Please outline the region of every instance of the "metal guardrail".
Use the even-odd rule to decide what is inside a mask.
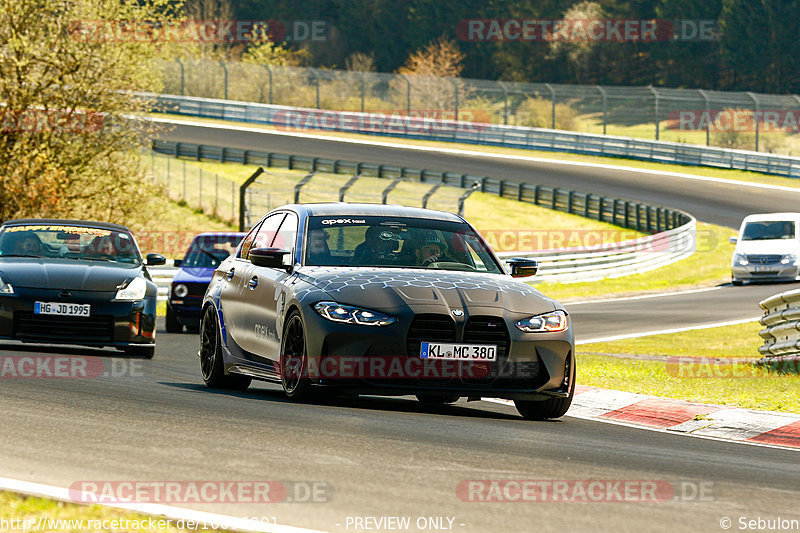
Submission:
[[[146,267],[158,289],[158,301],[166,301],[173,276],[177,273],[178,268],[164,265],[166,266],[154,266]]]
[[[760,302],[759,306],[766,312],[759,322],[766,327],[758,333],[764,339],[764,343],[758,350],[763,357],[758,363],[774,368],[785,370],[792,367],[796,372],[800,358],[800,288],[775,295]]]
[[[410,180],[469,189],[475,188],[480,191],[636,230],[656,234],[637,240],[593,249],[548,251],[524,250],[511,254],[537,257],[542,263],[537,280],[549,278],[561,281],[585,281],[619,276],[651,270],[691,255],[696,249],[696,221],[691,215],[679,210],[576,191],[522,183],[489,177],[375,164],[202,145],[155,140],[152,147],[155,152],[188,158],[321,172]]]
[[[566,131],[437,119],[433,120],[408,116],[388,116],[382,114],[323,110],[172,95],[146,94],[155,100],[155,111],[174,114],[272,125],[292,130],[305,129],[322,130],[417,139],[562,152],[609,157],[616,157],[655,162],[743,170],[796,178],[800,176],[800,158],[781,155],[706,146]]]

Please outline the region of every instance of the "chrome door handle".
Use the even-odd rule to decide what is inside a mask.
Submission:
[[[258,284],[258,280],[257,276],[253,276],[249,282],[248,285],[250,290],[254,290]]]
[[[235,270],[236,269],[232,268],[226,273],[226,278],[229,282],[234,276]]]

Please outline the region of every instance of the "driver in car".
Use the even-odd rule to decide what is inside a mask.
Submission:
[[[444,262],[458,262],[457,260],[447,256],[447,246],[441,239],[435,236],[432,236],[427,239],[422,246],[418,248],[416,252],[417,258],[417,264],[421,266],[428,266],[433,263]]]

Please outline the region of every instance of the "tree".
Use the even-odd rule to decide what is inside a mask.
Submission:
[[[454,106],[457,89],[460,97],[464,96],[464,84],[458,77],[463,68],[462,62],[464,55],[458,48],[454,41],[441,37],[429,43],[426,47],[411,54],[402,68],[398,69],[397,73],[411,78],[412,98],[426,107],[434,109],[450,109]],[[395,89],[399,90],[405,85],[395,82]]]
[[[139,164],[142,149],[148,147],[150,130],[145,121],[135,119],[150,110],[150,103],[133,91],[159,91],[158,76],[153,75],[153,63],[158,51],[148,37],[148,27],[136,37],[131,22],[161,20],[172,15],[166,0],[0,0],[0,100],[3,104],[0,132],[0,219],[27,216],[79,217],[128,223],[147,219],[148,200],[152,195],[152,186],[143,181],[144,173]]]

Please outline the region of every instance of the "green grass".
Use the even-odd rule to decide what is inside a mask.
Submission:
[[[645,273],[591,282],[567,283],[541,282],[535,287],[549,296],[563,301],[578,300],[595,297],[608,297],[694,288],[719,285],[730,281],[730,262],[735,245],[729,243],[728,238],[736,233],[728,228],[697,222],[697,250],[691,257]]]
[[[800,374],[777,374],[757,368],[748,360],[759,358],[758,348],[763,343],[757,332],[763,328],[757,322],[674,334],[666,334],[602,343],[579,345],[577,349],[578,371],[577,382],[584,385],[697,402],[764,410],[800,412]]]
[[[10,527],[10,531],[36,531],[39,526],[39,520],[43,518],[51,522],[42,522],[40,531],[65,531],[72,532],[101,531],[141,531],[165,533],[184,532],[196,533],[197,529],[179,528],[178,520],[172,520],[157,516],[152,518],[157,524],[155,528],[149,528],[150,516],[98,505],[82,505],[43,498],[20,495],[12,492],[0,491],[0,517],[7,521],[18,520],[19,527]],[[56,524],[55,520],[73,520],[72,524],[62,522]],[[30,521],[27,528],[23,528],[22,520]],[[74,521],[83,520],[82,527]],[[112,520],[120,521],[115,528]],[[206,528],[205,531],[223,531]],[[126,523],[121,521],[127,521],[127,527],[123,527]],[[159,519],[165,521],[158,524]]]
[[[577,350],[582,353],[605,354],[635,354],[659,356],[702,357],[711,358],[716,357],[757,359],[761,357],[757,349],[764,343],[757,333],[764,328],[757,322],[676,333],[656,335],[601,343],[582,344]],[[702,343],[697,342],[698,337],[702,339]],[[757,315],[757,307],[752,314]]]
[[[393,137],[322,131],[309,131],[306,133],[342,138],[348,138],[388,143],[456,149],[529,157],[626,166],[637,169],[645,169],[663,172],[671,172],[731,180],[800,188],[800,180],[759,173],[710,167],[697,167],[641,161],[626,159],[553,152],[446,142],[409,139]],[[272,126],[202,118],[159,114],[152,114],[151,116],[210,123],[243,125],[247,127],[274,131],[278,129]],[[607,133],[647,138],[647,135],[629,135],[625,133],[626,129],[611,129]],[[705,144],[705,134],[702,132],[702,141],[692,142],[696,144]],[[630,127],[635,130],[647,127],[639,125]],[[680,140],[670,138],[671,134],[667,134],[667,139],[662,136],[662,140]],[[685,137],[688,132],[679,132]],[[654,180],[659,178],[654,175]]]

